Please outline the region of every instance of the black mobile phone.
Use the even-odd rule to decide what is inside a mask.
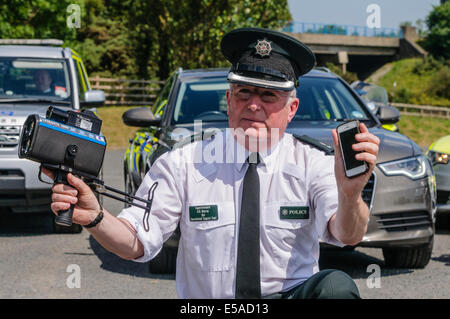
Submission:
[[[359,126],[360,124],[358,120],[354,120],[343,123],[336,128],[339,138],[341,151],[343,158],[344,163],[345,173],[348,178],[352,178],[365,173],[368,171],[368,164],[364,161],[358,160],[354,157],[360,152],[353,151],[352,145],[357,143],[355,136],[356,134],[360,133]]]

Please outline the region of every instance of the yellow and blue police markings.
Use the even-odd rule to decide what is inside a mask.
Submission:
[[[429,151],[433,151],[444,154],[450,154],[450,135],[445,136],[440,138],[436,141],[431,144],[427,152],[428,153]]]
[[[153,151],[153,146],[158,140],[157,138],[153,137],[147,132],[142,131],[138,131],[130,145],[125,154],[125,158],[127,162],[128,167],[137,172],[144,174],[146,172],[140,172],[139,170],[144,168],[140,168],[139,166],[141,155],[145,161]]]
[[[143,163],[144,162],[146,161],[148,157],[151,153],[153,151],[152,146],[154,143],[151,142],[155,142],[158,140],[155,138],[151,139],[150,136],[147,135],[146,137],[140,146],[138,150],[139,158],[141,155],[144,159]],[[142,172],[140,173],[144,173],[146,172]]]
[[[129,146],[126,151],[124,157],[125,161],[128,171],[135,170],[137,170],[136,166],[138,165],[134,164],[137,162],[136,159],[139,155],[137,151],[139,147],[138,142],[139,144],[141,135],[145,134],[138,131],[135,136],[130,142]]]
[[[80,80],[81,80],[83,92],[90,90],[90,85],[84,65],[82,60],[78,53],[72,49],[72,57],[76,63],[76,67],[77,67]]]
[[[398,132],[399,130],[397,125],[395,124],[383,124],[382,127],[387,130],[395,132]]]
[[[165,105],[167,104],[167,99],[166,99],[160,103],[156,108],[154,112],[154,115],[157,117],[161,117],[163,113]]]

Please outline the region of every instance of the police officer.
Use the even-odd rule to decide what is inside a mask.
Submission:
[[[359,298],[358,290],[352,279],[343,272],[335,270],[319,270],[319,239],[337,246],[358,244],[367,229],[369,210],[360,195],[376,163],[379,141],[362,123],[353,148],[359,152],[356,159],[366,161],[370,168],[366,174],[350,179],[346,179],[336,131],[332,132],[335,151],[334,158],[284,132],[297,110],[300,101],[296,96],[297,79],[313,67],[315,59],[311,51],[300,42],[281,33],[265,29],[247,28],[235,30],[225,35],[221,44],[222,53],[233,64],[228,76],[230,87],[226,95],[230,128],[209,138],[184,145],[162,155],[149,170],[137,192],[138,197],[153,198],[150,214],[146,217],[143,209],[132,207],[124,209],[116,218],[100,206],[90,188],[79,179],[69,174],[68,181],[73,187],[60,184],[54,186],[51,207],[54,212],[70,208],[69,204],[76,204],[73,217],[74,222],[84,225],[98,242],[107,249],[123,258],[143,262],[155,257],[179,224],[181,231],[177,260],[176,287],[180,298]],[[206,149],[214,149],[215,159],[210,161],[201,156]]]
[[[48,71],[43,69],[39,70],[37,70],[34,75],[34,80],[36,87],[36,91],[40,94],[50,95],[54,93],[54,88],[52,88],[52,79]]]

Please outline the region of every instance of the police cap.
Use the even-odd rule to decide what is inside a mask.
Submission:
[[[257,28],[240,28],[232,31],[224,35],[221,42],[221,50],[226,59],[232,64],[228,77],[229,82],[287,91],[293,90],[298,84],[298,77],[306,73],[312,69],[315,63],[315,56],[307,46],[301,42],[283,33],[267,29]]]

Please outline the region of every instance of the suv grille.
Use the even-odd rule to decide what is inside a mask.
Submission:
[[[395,213],[383,214],[378,216],[378,229],[384,229],[387,231],[404,231],[416,229],[421,229],[426,228],[431,226],[432,224],[429,214],[424,211],[419,212]]]
[[[19,144],[20,134],[20,126],[0,126],[0,148],[10,148],[14,147]]]
[[[373,193],[375,185],[375,176],[373,172],[362,192],[362,198],[369,208],[371,208],[372,199],[373,197]]]

